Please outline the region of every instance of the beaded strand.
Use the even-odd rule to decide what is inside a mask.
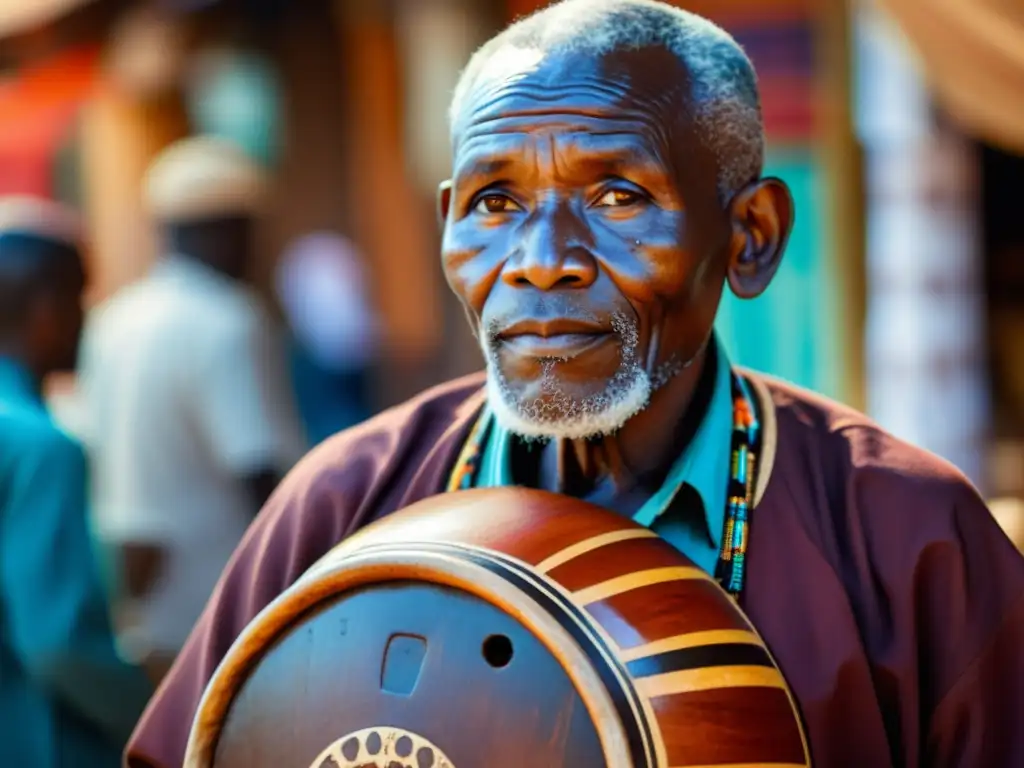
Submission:
[[[753,506],[757,461],[760,445],[760,425],[754,410],[753,401],[740,377],[734,374],[732,378],[733,410],[733,429],[731,443],[730,475],[727,496],[725,522],[721,549],[715,575],[721,586],[736,599],[742,591],[744,583],[746,554],[748,543],[749,513]]]

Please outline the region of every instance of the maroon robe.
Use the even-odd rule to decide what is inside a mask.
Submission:
[[[741,604],[766,640],[800,705],[815,766],[958,766],[972,768],[1024,765],[1024,560],[1001,531],[970,484],[954,467],[889,435],[861,414],[789,385],[745,372],[759,398],[764,429],[762,494],[751,515],[747,581]],[[437,388],[321,445],[285,480],[247,534],[175,666],[146,711],[127,749],[129,767],[180,767],[194,712],[207,682],[234,639],[252,618],[336,543],[362,525],[441,490],[483,401],[479,374]]]

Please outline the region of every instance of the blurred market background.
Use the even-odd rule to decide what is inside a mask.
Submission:
[[[0,194],[31,193],[71,203],[84,213],[90,232],[91,303],[100,301],[144,274],[158,250],[140,201],[140,181],[150,160],[166,145],[189,134],[212,134],[232,139],[274,174],[273,202],[259,226],[257,283],[284,323],[296,321],[279,289],[278,260],[298,243],[345,260],[380,330],[371,354],[360,353],[370,384],[365,408],[375,412],[440,381],[479,368],[478,351],[439,271],[435,188],[449,170],[445,109],[460,69],[473,49],[510,20],[544,4],[537,0],[6,0],[0,4]],[[767,296],[747,304],[726,301],[719,328],[736,361],[826,393],[872,414],[884,427],[957,463],[989,497],[1024,495],[1024,235],[1019,208],[1024,181],[1024,9],[1012,0],[680,0],[680,5],[717,20],[743,42],[760,74],[770,144],[769,173],[784,177],[795,193],[799,221],[783,268]],[[53,403],[73,422],[73,379],[52,384]]]

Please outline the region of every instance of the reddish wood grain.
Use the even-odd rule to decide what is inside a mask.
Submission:
[[[636,768],[760,764],[807,765],[803,737],[781,674],[735,602],[711,579],[676,550],[626,518],[564,496],[520,489],[486,489],[437,496],[375,523],[331,552],[315,572],[282,598],[315,594],[320,609],[294,616],[243,681],[225,720],[218,768],[260,768],[288,755],[321,755],[333,738],[384,724],[400,726],[433,742],[460,768],[466,765],[596,765],[597,734],[622,733],[633,739]],[[321,588],[332,576],[366,568],[350,557],[367,553],[386,563],[392,551],[397,565],[422,558],[422,576],[398,581],[372,581],[337,595]],[[394,636],[422,638],[421,672],[397,670],[395,679],[419,679],[401,695],[387,692],[380,659]],[[488,577],[475,583],[431,582],[432,556],[469,565]],[[593,718],[584,703],[593,686],[606,691],[619,724]],[[486,664],[486,637],[507,637],[512,653],[507,668]],[[586,659],[588,668],[572,668],[569,659]],[[550,626],[548,637],[534,627]],[[502,583],[501,595],[487,591]]]

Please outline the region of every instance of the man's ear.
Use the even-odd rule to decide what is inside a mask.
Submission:
[[[734,196],[729,207],[732,234],[728,272],[729,285],[736,296],[745,299],[757,298],[767,288],[781,262],[794,223],[794,206],[792,196],[787,185],[779,179],[769,177],[753,182]]]
[[[442,229],[449,213],[451,204],[452,180],[446,180],[439,184],[437,195],[437,213],[439,223]]]

